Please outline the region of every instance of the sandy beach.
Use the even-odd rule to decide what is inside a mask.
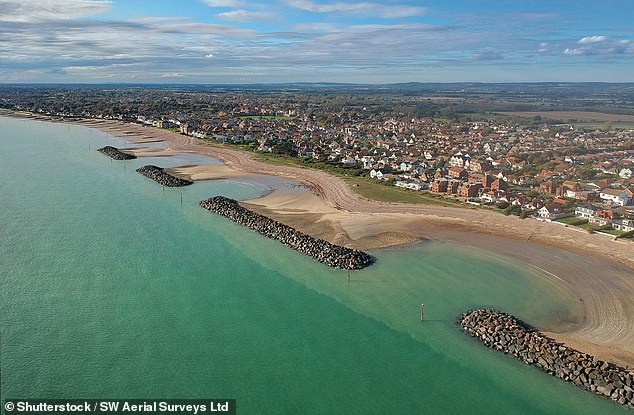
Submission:
[[[277,192],[244,203],[250,208],[272,217],[311,235],[354,248],[373,249],[428,239],[456,242],[518,259],[565,282],[582,302],[585,314],[582,322],[574,324],[562,322],[560,326],[543,328],[555,339],[580,350],[619,364],[634,367],[634,244],[570,227],[530,219],[522,220],[518,218],[480,209],[467,209],[379,202],[362,198],[342,180],[323,171],[265,164],[252,158],[246,153],[227,148],[205,145],[202,141],[164,130],[114,121],[84,120],[73,123],[95,128],[123,139],[165,141],[166,149],[134,149],[136,156],[183,153],[194,153],[220,158],[226,165],[200,166],[186,166],[170,169],[171,173],[190,179],[199,180],[238,177],[251,174],[278,176],[296,181],[306,186],[311,191]]]

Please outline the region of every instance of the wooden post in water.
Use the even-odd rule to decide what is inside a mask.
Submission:
[[[182,206],[183,202],[183,193],[181,190],[180,197],[180,203]]]
[[[421,304],[421,321],[425,320],[424,319],[424,304]]]

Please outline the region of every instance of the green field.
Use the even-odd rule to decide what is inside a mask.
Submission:
[[[567,218],[562,218],[555,221],[558,222],[574,226],[578,226],[589,223],[588,222],[588,220],[579,218],[577,217],[565,217]]]
[[[596,231],[601,230],[605,227],[604,226],[600,226],[589,223],[584,223],[586,224],[578,225],[581,228],[591,231]]]
[[[615,236],[621,236],[627,233],[628,232],[621,231],[614,229],[605,229],[600,231],[603,233],[606,233]]]

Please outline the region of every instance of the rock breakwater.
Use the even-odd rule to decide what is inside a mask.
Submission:
[[[110,157],[115,160],[125,160],[136,159],[137,157],[133,155],[125,153],[122,152],[115,147],[110,146],[106,146],[96,150]]]
[[[370,255],[364,252],[332,244],[324,240],[312,237],[302,233],[289,226],[259,214],[240,206],[237,201],[221,196],[217,196],[200,202],[200,206],[210,211],[225,217],[237,223],[254,230],[263,235],[276,240],[297,251],[308,255],[327,266],[344,269],[361,269],[371,264],[374,260]]]
[[[190,185],[194,182],[176,177],[164,172],[163,169],[153,165],[147,165],[135,170],[145,176],[155,181],[164,186],[171,187],[180,187]]]
[[[460,327],[470,335],[476,338],[488,347],[502,351],[530,365],[538,367],[545,372],[574,384],[607,399],[611,399],[624,406],[634,409],[634,374],[626,369],[601,360],[558,343],[523,322],[508,314],[493,309],[475,309],[462,314],[459,320]]]

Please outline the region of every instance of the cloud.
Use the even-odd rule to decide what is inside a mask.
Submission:
[[[471,56],[471,59],[477,61],[483,61],[498,60],[503,59],[503,57],[501,53],[497,51],[489,49],[488,49],[476,54],[475,54]]]
[[[563,53],[565,56],[569,56],[614,55],[627,55],[634,54],[634,43],[627,39],[618,40],[604,36],[593,36],[580,39],[577,43],[582,45],[578,47],[572,47],[564,49]]]
[[[67,20],[79,17],[105,13],[110,9],[111,1],[87,0],[31,0],[27,1],[21,0],[0,0],[0,21],[5,22],[37,22],[49,20]]]
[[[130,22],[139,23],[170,23],[183,22],[189,20],[184,17],[173,16],[175,17],[146,17],[135,19],[130,20]]]
[[[272,13],[268,12],[253,11],[249,11],[241,9],[220,13],[215,16],[220,19],[225,20],[243,23],[254,22],[260,22],[265,21],[270,22],[279,20],[278,16]]]
[[[360,2],[346,2],[320,3],[310,0],[285,0],[286,4],[294,8],[315,13],[343,13],[364,16],[375,16],[387,19],[395,19],[419,16],[425,14],[428,10],[422,7],[408,6],[397,6],[385,5],[380,3]]]
[[[608,38],[607,36],[600,35],[602,36],[596,36],[584,37],[579,40],[578,41],[579,44],[591,44],[604,42],[609,39]]]
[[[338,27],[335,25],[330,23],[316,22],[303,22],[305,23],[300,23],[293,26],[292,29],[299,32],[328,32],[337,31]]]
[[[583,48],[566,48],[563,53],[568,56],[577,56],[584,55],[588,54],[588,50]]]
[[[150,31],[154,31],[186,35],[213,35],[225,38],[233,38],[242,39],[253,38],[258,35],[254,30],[244,29],[237,27],[217,24],[199,23],[177,23],[175,24],[160,24],[149,27]]]
[[[244,2],[240,0],[203,0],[204,3],[211,7],[220,8],[236,8],[244,6]]]
[[[198,0],[209,6],[207,14],[224,20],[224,24],[205,23],[202,17],[180,17],[187,11],[178,8],[173,17],[153,17],[136,13],[134,20],[122,21],[108,15],[98,16],[110,8],[112,4],[103,1],[61,0],[0,0],[0,73],[3,80],[22,80],[40,82],[99,82],[109,76],[123,80],[135,79],[140,82],[274,82],[282,80],[373,80],[383,82],[394,80],[449,80],[452,73],[460,79],[491,79],[500,72],[532,75],[527,69],[508,69],[528,66],[526,56],[539,50],[541,63],[573,65],[585,55],[634,55],[634,43],[616,36],[572,36],[563,42],[558,21],[543,15],[531,15],[528,23],[519,15],[474,16],[472,21],[462,16],[434,15],[434,20],[451,23],[422,24],[423,19],[387,20],[419,16],[425,13],[425,8],[406,6],[420,4],[409,0],[281,0],[257,3],[252,0]],[[259,23],[268,23],[288,16],[288,24],[279,24],[276,31],[264,31]],[[499,62],[500,71],[492,70],[494,62]],[[608,60],[595,57],[597,62]]]

